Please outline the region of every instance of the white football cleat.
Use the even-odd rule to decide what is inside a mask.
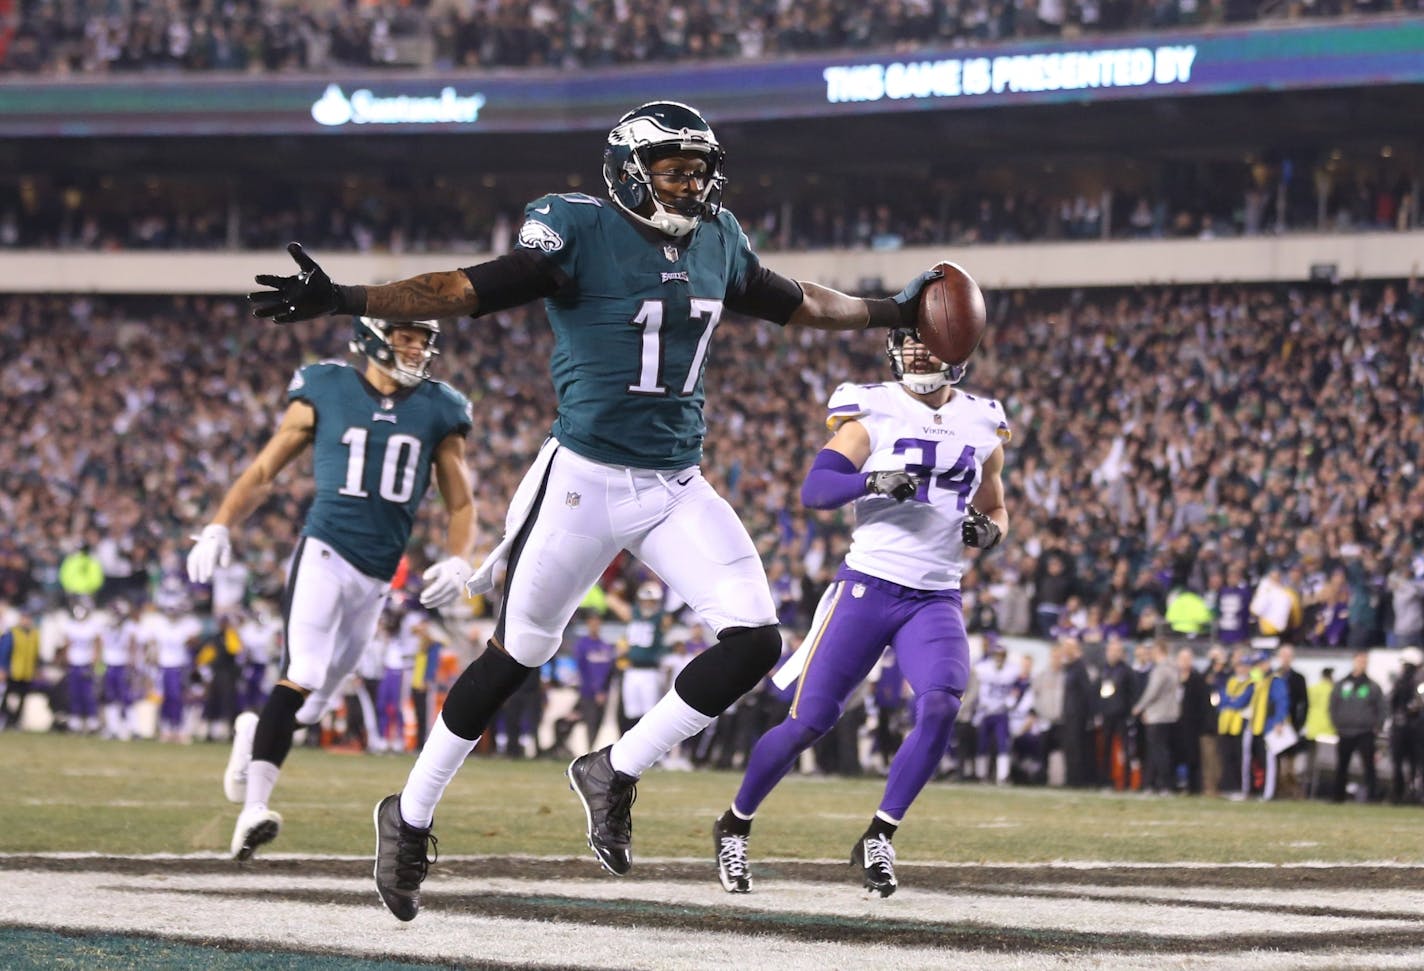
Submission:
[[[281,815],[265,807],[255,806],[244,809],[238,818],[231,844],[231,852],[234,859],[239,862],[244,862],[250,859],[259,847],[274,840],[280,831],[282,820]]]
[[[245,801],[248,770],[251,759],[253,736],[259,717],[253,712],[244,712],[234,720],[232,748],[223,779],[224,790],[226,797],[230,802],[241,804]]]

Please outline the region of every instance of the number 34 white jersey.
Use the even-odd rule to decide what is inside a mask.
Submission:
[[[920,590],[958,589],[965,567],[961,528],[968,506],[980,484],[983,464],[1011,435],[1001,403],[956,390],[943,406],[935,410],[907,392],[898,381],[866,385],[843,384],[830,396],[827,424],[834,431],[847,420],[858,420],[870,436],[871,453],[862,472],[905,470],[919,476],[918,493],[901,504],[886,496],[867,495],[854,500],[855,526],[846,565],[854,570]]]

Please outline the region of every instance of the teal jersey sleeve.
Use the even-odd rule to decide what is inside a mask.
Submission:
[[[524,219],[517,236],[515,247],[532,251],[551,263],[570,279],[578,276],[580,230],[590,225],[597,216],[597,211],[605,205],[604,201],[581,193],[544,195],[525,206]]]
[[[729,210],[723,209],[718,215],[717,220],[727,242],[726,250],[728,262],[727,283],[727,294],[739,294],[745,292],[748,282],[760,267],[760,262],[738,220]]]
[[[437,389],[442,406],[441,410],[445,425],[445,431],[439,437],[439,441],[453,432],[467,437],[473,425],[472,403],[466,396],[444,382],[433,381],[429,382]]]

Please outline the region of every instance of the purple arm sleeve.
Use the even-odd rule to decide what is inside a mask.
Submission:
[[[846,456],[832,449],[822,449],[817,456],[803,483],[801,490],[802,503],[808,508],[827,509],[835,508],[866,494],[866,476]]]

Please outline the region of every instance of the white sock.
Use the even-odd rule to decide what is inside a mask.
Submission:
[[[689,706],[674,690],[668,692],[640,721],[612,746],[610,757],[615,770],[637,778],[681,742],[703,730],[714,720],[715,716],[706,715]]]
[[[1009,755],[1005,754],[997,755],[996,762],[996,768],[997,782],[1004,783],[1009,780],[1011,771],[1011,760]]]
[[[436,717],[424,747],[409,775],[400,798],[400,815],[409,826],[427,830],[432,825],[435,808],[452,779],[478,741],[461,738],[448,729],[442,717]]]
[[[280,767],[271,762],[254,760],[249,763],[244,809],[256,807],[266,807],[280,772]]]

